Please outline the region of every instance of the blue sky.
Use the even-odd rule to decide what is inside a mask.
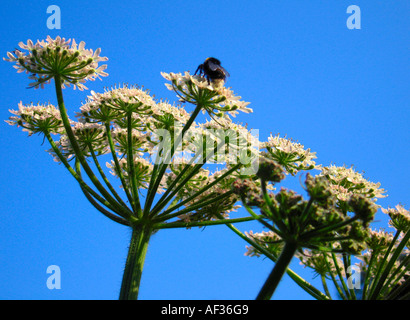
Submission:
[[[237,121],[259,130],[261,139],[277,133],[293,138],[318,154],[317,163],[353,166],[372,182],[380,182],[389,196],[377,202],[385,208],[401,203],[410,208],[409,168],[410,150],[410,96],[409,79],[410,1],[400,1],[132,1],[124,0],[118,5],[112,1],[40,1],[3,4],[0,14],[1,56],[14,49],[20,41],[43,39],[48,35],[84,40],[89,48],[102,48],[102,55],[108,57],[108,77],[87,84],[89,88],[98,92],[117,83],[141,84],[158,98],[177,99],[165,87],[160,72],[192,72],[208,56],[218,57],[231,75],[226,84],[250,103],[254,113],[238,115]],[[87,202],[75,181],[61,165],[56,164],[45,150],[49,148],[38,135],[28,138],[25,133],[0,121],[2,156],[0,160],[1,197],[0,202],[0,299],[117,299],[130,235],[130,230],[105,218]],[[254,299],[272,267],[272,261],[245,257],[245,243],[224,226],[201,229],[162,230],[153,236],[148,251],[140,292],[140,299]],[[16,73],[10,63],[2,61],[0,65],[2,102],[0,120],[10,117],[8,109],[17,109],[17,102],[56,102],[53,85],[41,90],[27,90],[28,77]],[[310,299],[286,277],[273,298],[279,299]],[[64,90],[65,99],[71,116],[86,98],[87,92]],[[361,30],[348,30],[346,8],[353,3],[361,8]],[[48,265],[58,265],[61,270],[61,290],[49,290],[46,285]],[[47,29],[47,6],[57,4],[61,9],[61,30]],[[295,259],[291,267],[315,284],[311,271],[302,268]],[[386,219],[379,211],[374,227],[387,227]],[[255,229],[255,224],[242,224],[241,230]]]

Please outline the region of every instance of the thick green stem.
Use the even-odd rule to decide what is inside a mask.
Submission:
[[[262,288],[257,296],[256,300],[270,300],[279,283],[287,269],[298,247],[296,242],[286,242],[280,256]]]
[[[144,264],[149,241],[152,231],[151,227],[146,225],[142,225],[133,228],[127,259],[123,276],[119,300],[137,300],[139,291],[140,282]]]

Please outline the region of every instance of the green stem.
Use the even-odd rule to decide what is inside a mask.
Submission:
[[[133,151],[132,134],[132,112],[128,112],[127,117],[127,161],[129,173],[129,179],[131,186],[132,198],[132,202],[131,204],[133,209],[137,216],[141,218],[142,214],[141,206],[140,204],[137,185]]]
[[[127,184],[124,178],[120,164],[116,153],[114,144],[111,133],[110,123],[106,122],[105,124],[107,137],[109,144],[113,160],[114,160],[115,166],[122,184],[124,190],[127,196],[128,200],[131,205],[132,202],[132,197],[128,189]]]
[[[321,277],[323,287],[325,292],[327,296],[331,297],[331,295],[327,285],[327,283],[325,275],[322,274]]]
[[[399,300],[409,300],[410,296],[410,291],[408,291],[404,293],[403,296],[398,299]]]
[[[338,283],[338,282],[334,274],[333,268],[332,267],[329,262],[327,258],[327,254],[325,253],[323,253],[323,255],[328,271],[335,287],[338,292],[339,296],[344,300],[348,300],[347,299]]]
[[[130,226],[130,222],[108,211],[99,205],[85,188],[80,185],[82,190],[84,194],[89,201],[93,206],[107,217],[116,222],[125,225]],[[81,178],[81,167],[78,159],[76,159],[75,162],[76,171],[79,177]]]
[[[313,211],[314,210],[310,210],[314,200],[311,196],[308,203],[304,209],[301,215],[300,222],[299,224],[301,232],[303,232],[306,226],[309,221],[311,215]]]
[[[384,254],[384,258],[383,259],[377,266],[377,271],[375,276],[371,284],[371,288],[369,288],[369,291],[366,297],[366,299],[368,299],[372,300],[374,295],[375,288],[378,286],[380,278],[384,269],[384,265],[385,265],[387,261],[391,251],[393,248],[399,236],[401,231],[397,230],[387,250]]]
[[[65,130],[76,156],[79,160],[82,166],[92,182],[104,197],[112,206],[116,208],[123,213],[125,218],[129,219],[131,216],[127,208],[122,207],[107,191],[102,185],[89,166],[77,142],[74,134],[72,130],[65,106],[61,87],[62,85],[60,75],[54,75],[56,94],[61,117]]]
[[[298,247],[297,242],[286,242],[280,256],[262,288],[257,296],[256,300],[270,300],[279,283],[287,269]]]
[[[203,165],[204,164],[197,164],[178,186],[173,190],[174,184],[168,187],[166,194],[165,194],[159,199],[157,203],[151,211],[150,216],[154,216],[155,215],[166,206],[166,205],[178,192],[182,187],[186,185],[187,182],[191,180],[194,175],[197,174],[200,169]],[[174,182],[180,179],[181,176],[186,173],[188,166],[189,165],[187,165],[174,181]],[[172,193],[166,199],[164,196],[168,195],[169,191],[170,192]]]
[[[232,195],[233,191],[231,190],[227,192],[214,197],[213,198],[213,194],[212,194],[201,200],[184,209],[169,215],[162,216],[162,215],[156,219],[155,218],[155,222],[161,222],[178,216],[184,214],[191,212],[197,209],[202,208],[206,206],[228,197]]]
[[[289,267],[286,272],[295,283],[297,284],[304,290],[316,299],[321,300],[330,300],[330,295],[329,297],[324,294],[292,270]],[[274,262],[278,261],[265,247],[261,246],[253,240],[245,235],[232,224],[227,222],[225,225],[241,238],[251,245],[257,249],[267,257]],[[224,217],[220,214],[216,216],[223,221]]]
[[[167,223],[158,223],[153,225],[153,229],[157,229],[178,228],[182,228],[201,227],[206,226],[219,225],[231,223],[235,223],[246,222],[255,220],[255,217],[251,217],[247,216],[249,217],[236,218],[228,219],[216,220],[198,221],[190,222],[178,221]]]
[[[87,193],[91,195],[96,199],[102,204],[103,204],[108,208],[115,212],[119,215],[123,217],[124,217],[124,215],[110,204],[108,201],[100,196],[83,181],[81,176],[79,176],[75,170],[71,167],[67,160],[62,154],[58,148],[48,132],[46,132],[45,135],[57,156],[67,169],[77,181],[82,189],[83,190],[87,191]]]
[[[331,253],[331,254],[336,272],[339,278],[339,280],[342,286],[344,293],[346,297],[346,300],[352,300],[351,297],[350,292],[343,278],[342,272],[337,261],[337,258],[334,252]]]
[[[345,270],[346,278],[349,279],[352,275],[352,274],[349,270],[349,266],[351,266],[351,260],[350,255],[344,254],[343,255],[343,262]],[[351,288],[349,285],[348,287],[351,299],[352,300],[357,300],[356,294],[354,288]]]
[[[186,164],[184,168],[172,182],[167,188],[165,192],[158,201],[156,205],[153,209],[152,212],[156,211],[159,206],[161,207],[158,211],[162,209],[166,204],[169,200],[165,199],[179,181],[191,167],[193,165],[197,158],[203,154],[202,152],[198,152],[190,161],[190,162]],[[165,204],[163,206],[162,203],[164,200]]]
[[[133,228],[130,244],[124,272],[122,282],[119,299],[122,300],[137,300],[139,291],[140,282],[144,264],[149,241],[152,231],[150,227],[146,225],[141,225]]]
[[[203,151],[197,153],[179,174],[167,189],[167,190],[161,197],[156,204],[152,210],[150,215],[155,215],[166,206],[166,205],[178,192],[183,186],[185,186],[188,181],[190,181],[193,176],[197,174],[203,165],[209,160],[213,153],[211,153],[204,158],[199,164],[194,165],[193,169],[185,176],[185,175],[194,163],[198,157],[203,155]],[[216,146],[218,148],[225,144],[225,140]],[[176,188],[172,190],[182,177],[183,179]],[[234,167],[239,167],[238,165]],[[169,192],[171,194],[168,196]]]
[[[261,183],[262,193],[264,199],[268,206],[272,221],[277,225],[278,229],[284,233],[287,233],[287,227],[282,218],[277,214],[276,209],[271,199],[267,190],[266,181],[263,179],[261,179]]]
[[[302,240],[306,240],[314,237],[318,237],[335,230],[343,227],[350,224],[355,221],[359,219],[357,215],[349,219],[336,223],[329,225],[324,225],[315,229],[306,232],[301,234],[299,239]]]
[[[367,296],[367,292],[368,288],[370,291],[370,287],[372,283],[371,274],[372,274],[373,266],[377,259],[378,252],[374,250],[371,250],[371,253],[370,260],[367,266],[367,270],[365,274],[363,289],[362,296],[362,300],[365,300]]]
[[[396,261],[401,253],[401,252],[406,245],[410,238],[410,228],[402,239],[400,243],[396,248],[389,261],[380,278],[378,279],[377,284],[371,295],[370,300],[375,300],[379,298],[380,298],[380,292],[383,287],[384,284]]]
[[[410,278],[407,278],[404,283],[403,283],[399,285],[396,284],[396,285],[393,289],[388,295],[384,297],[384,300],[399,300],[405,298],[405,296],[409,294],[410,292]]]
[[[409,261],[410,263],[410,255],[407,255],[407,257],[403,259],[399,266],[396,269],[389,277],[389,278],[383,287],[380,293],[383,297],[387,295],[388,294],[385,294],[386,290],[396,287],[399,280],[404,279],[410,268]]]
[[[97,168],[102,178],[109,189],[116,199],[125,207],[127,207],[127,205],[125,203],[115,190],[106,176],[100,165],[96,155],[94,151],[91,143],[89,143],[88,146],[89,149],[92,157]]]
[[[190,127],[199,113],[202,108],[201,104],[198,104],[191,116],[183,128],[176,141],[175,144],[172,144],[170,152],[166,154],[165,159],[160,167],[158,174],[155,178],[155,180],[151,180],[150,184],[148,188],[148,192],[146,202],[144,208],[144,215],[146,215],[150,210],[156,194],[158,188],[163,176],[164,175],[169,163],[173,156],[176,148],[178,147],[182,140],[185,133]]]
[[[216,179],[214,181],[198,191],[196,193],[177,204],[173,205],[165,211],[160,214],[159,216],[161,217],[165,216],[174,211],[180,207],[193,200],[212,187],[218,183],[223,179],[234,171],[239,167],[239,165],[235,165],[235,166]],[[166,219],[160,220],[162,221],[168,219],[167,217]]]
[[[263,219],[267,217],[265,216],[258,216],[246,203],[243,198],[241,199],[244,207],[250,215],[260,222],[262,224],[269,229],[274,232],[282,238],[284,238],[284,237],[283,233],[272,225],[271,225]]]

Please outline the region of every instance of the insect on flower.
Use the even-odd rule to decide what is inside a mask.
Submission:
[[[199,65],[195,73],[196,75],[199,70],[199,75],[204,76],[208,81],[209,84],[211,80],[212,81],[217,80],[221,80],[225,81],[226,77],[230,76],[228,72],[221,66],[221,62],[217,59],[212,57],[210,57],[206,59],[204,63]]]

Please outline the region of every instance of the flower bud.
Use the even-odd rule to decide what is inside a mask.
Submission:
[[[333,205],[336,199],[334,196],[329,184],[329,182],[324,176],[319,176],[313,177],[308,173],[306,177],[305,185],[306,185],[308,193],[313,200],[325,207],[329,207],[329,205]]]
[[[361,195],[355,194],[350,197],[348,204],[351,208],[354,213],[358,216],[361,221],[362,219],[363,225],[367,226],[370,221],[373,220],[375,214],[378,208],[372,201]]]
[[[232,189],[234,193],[240,196],[244,196],[250,191],[255,189],[256,187],[255,183],[250,179],[238,179],[234,181],[232,185]]]
[[[255,182],[250,179],[238,179],[232,183],[232,188],[233,192],[241,197],[247,205],[251,206],[262,207],[264,203],[263,197],[262,197],[260,189]]]
[[[261,158],[259,162],[259,168],[257,174],[257,176],[261,179],[265,181],[269,181],[277,183],[281,181],[285,178],[284,170],[283,167],[273,160],[265,158]]]

